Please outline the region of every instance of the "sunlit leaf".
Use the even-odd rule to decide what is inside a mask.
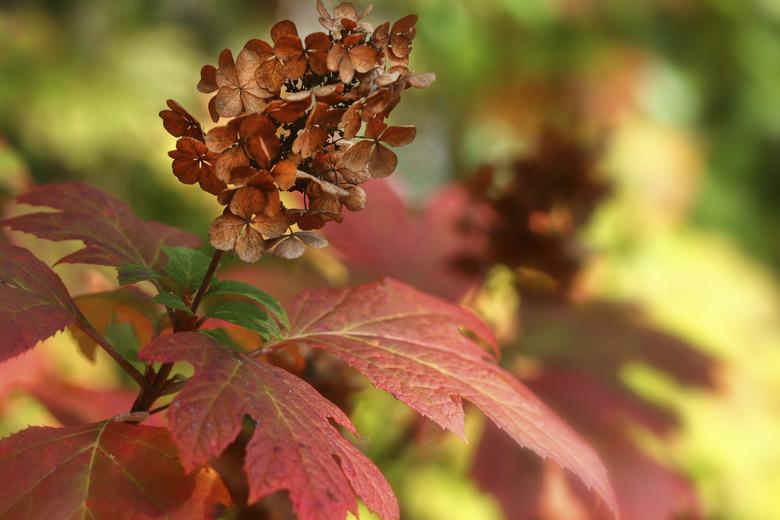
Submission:
[[[153,267],[160,261],[162,245],[174,245],[196,247],[200,241],[193,235],[156,222],[143,222],[135,215],[128,205],[82,182],[73,182],[40,186],[17,198],[17,202],[34,206],[41,206],[59,211],[36,212],[3,220],[0,224],[16,230],[30,233],[40,238],[56,241],[69,240],[81,240],[85,247],[60,259],[58,263],[81,263],[116,266],[132,264]]]
[[[357,512],[357,495],[385,520],[397,519],[399,515],[397,503],[390,487],[374,464],[340,434],[330,420],[354,433],[354,427],[342,411],[324,398],[307,383],[284,370],[244,355],[227,350],[206,335],[189,332],[160,338],[142,350],[142,357],[150,361],[171,362],[186,360],[194,365],[196,372],[169,408],[168,415],[174,439],[178,445],[185,467],[193,468],[220,454],[239,434],[244,416],[248,415],[258,424],[247,448],[245,468],[249,481],[251,503],[279,490],[288,490],[294,509],[302,520],[343,520],[348,511]]]
[[[79,311],[59,277],[47,266],[26,249],[0,242],[0,361],[16,356],[33,347],[39,341],[46,339],[76,321]]]
[[[120,512],[122,517],[135,519],[158,518],[200,518],[214,515],[216,505],[230,502],[226,490],[214,471],[203,468],[187,476],[177,457],[176,448],[165,428],[138,426],[108,421],[80,427],[57,428],[33,427],[0,441],[0,515],[4,518],[113,518]]]
[[[420,413],[464,438],[464,415],[462,398],[472,402],[519,444],[555,461],[580,477],[585,484],[599,494],[610,509],[616,510],[614,495],[604,467],[595,452],[574,432],[513,376],[497,366],[492,355],[461,333],[463,327],[492,346],[496,343],[486,325],[470,311],[392,280],[384,280],[349,289],[305,292],[292,306],[291,328],[287,338],[266,348],[279,348],[289,345],[304,345],[325,350],[339,357],[366,376],[375,385],[388,391]]]

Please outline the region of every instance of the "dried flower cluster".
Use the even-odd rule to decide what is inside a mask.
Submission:
[[[500,170],[492,166],[482,167],[473,177],[470,188],[475,202],[489,206],[492,215],[488,229],[474,229],[483,225],[466,215],[461,223],[462,232],[488,233],[489,249],[484,256],[460,256],[456,262],[462,269],[483,271],[490,265],[499,263],[515,268],[529,268],[534,271],[544,273],[557,283],[559,289],[565,291],[580,268],[583,254],[577,245],[576,235],[609,192],[609,187],[598,175],[595,166],[597,148],[579,143],[559,131],[548,129],[541,135],[535,154],[512,163],[508,182],[496,182]]]
[[[304,244],[320,248],[326,240],[310,230],[322,228],[328,221],[341,221],[342,206],[354,212],[363,209],[367,197],[359,185],[367,180],[386,177],[394,172],[398,158],[390,148],[410,144],[417,133],[414,126],[388,126],[384,121],[399,103],[402,93],[410,87],[427,88],[436,79],[432,73],[417,74],[408,68],[417,15],[408,15],[391,25],[388,21],[375,29],[362,21],[372,8],[359,13],[351,3],[341,3],[331,14],[320,0],[316,1],[320,22],[328,32],[316,32],[301,39],[293,22],[286,20],[273,25],[270,43],[255,38],[247,42],[235,59],[229,49],[222,50],[216,66],[203,66],[198,91],[215,94],[209,102],[209,112],[215,124],[222,118],[230,120],[205,132],[198,121],[174,101],[168,100],[169,109],[160,112],[165,128],[178,139],[175,150],[168,153],[173,160],[173,172],[182,183],[199,185],[227,207],[210,228],[210,242],[217,250],[234,251],[243,261],[256,262],[267,250],[282,258],[296,258],[304,252]],[[279,196],[281,191],[301,192],[304,208],[287,208]]]

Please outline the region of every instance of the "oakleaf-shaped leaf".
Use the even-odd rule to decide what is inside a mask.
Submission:
[[[464,438],[464,414],[461,398],[472,402],[519,444],[555,461],[579,476],[588,487],[594,489],[612,510],[616,511],[614,495],[604,467],[595,452],[572,430],[515,378],[495,364],[493,356],[461,332],[463,327],[494,347],[495,340],[487,326],[470,311],[446,301],[420,292],[397,281],[387,279],[374,283],[361,285],[350,289],[310,291],[301,295],[291,306],[291,326],[288,338],[265,348],[280,348],[292,344],[323,349],[339,357],[366,376],[376,386],[388,391],[417,411]]]
[[[257,333],[265,340],[281,338],[281,332],[276,322],[264,311],[252,304],[239,301],[221,301],[215,303],[209,302],[205,316],[235,324]]]
[[[186,360],[195,366],[195,374],[168,409],[168,421],[186,468],[191,469],[219,455],[240,433],[243,416],[248,415],[258,424],[248,445],[245,466],[250,488],[250,503],[279,490],[288,490],[294,509],[302,520],[343,520],[349,510],[357,515],[356,495],[385,520],[396,520],[399,515],[397,503],[390,487],[376,466],[334,428],[331,420],[355,434],[355,429],[345,414],[307,383],[284,370],[244,355],[227,350],[208,336],[193,331],[159,338],[142,350],[142,357],[150,361],[171,362]]]
[[[80,263],[115,266],[133,265],[154,266],[159,262],[162,245],[174,245],[196,247],[200,242],[195,236],[175,228],[154,222],[143,222],[133,212],[128,205],[82,182],[41,185],[16,199],[20,203],[51,208],[59,211],[32,213],[0,221],[0,225],[32,234],[40,238],[56,241],[81,240],[85,247],[60,259],[57,263]]]
[[[0,242],[0,362],[18,355],[35,346],[36,343],[53,335],[76,321],[78,314],[76,306],[62,282],[55,272],[26,249]]]
[[[152,268],[143,265],[133,264],[125,264],[117,267],[117,275],[118,281],[120,286],[128,285],[144,281],[155,281],[161,279],[162,275]]]
[[[182,298],[172,293],[162,292],[153,297],[151,301],[172,309],[182,311],[189,314],[192,314],[192,312]]]
[[[214,470],[204,468],[187,476],[177,456],[176,448],[166,429],[107,421],[86,426],[65,428],[33,427],[0,441],[0,518],[60,519],[113,518],[118,515],[128,519],[179,518],[215,518],[217,505],[230,503],[227,491]]]
[[[195,249],[183,247],[173,247],[163,246],[163,250],[168,259],[167,263],[164,270],[173,280],[182,294],[194,294],[204,277],[209,267],[210,259],[207,255]]]
[[[233,297],[237,296],[249,299],[261,305],[275,316],[283,326],[288,327],[289,321],[286,312],[280,302],[269,294],[252,285],[236,280],[220,280],[212,283],[206,295],[207,302],[218,297]]]

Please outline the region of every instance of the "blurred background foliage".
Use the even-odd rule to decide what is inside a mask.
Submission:
[[[773,0],[399,0],[377,0],[373,20],[395,19],[412,11],[420,14],[413,67],[438,73],[435,87],[406,97],[393,120],[419,127],[418,140],[399,154],[398,177],[409,199],[423,204],[442,185],[467,179],[480,163],[503,163],[529,151],[540,128],[553,123],[602,142],[602,170],[615,188],[582,237],[593,253],[578,291],[641,308],[648,323],[686,340],[719,360],[716,392],[686,389],[639,362],[621,369],[621,380],[647,398],[682,415],[680,431],[661,445],[647,448],[694,479],[707,518],[766,519],[780,517],[780,243],[776,232],[780,217],[780,2]],[[0,205],[31,183],[83,179],[129,202],[143,218],[163,221],[203,235],[218,209],[200,190],[177,184],[165,152],[174,147],[156,115],[172,97],[206,121],[206,98],[195,91],[201,65],[214,62],[222,47],[237,48],[250,37],[265,37],[272,21],[290,17],[304,34],[318,29],[312,1],[190,0],[6,0],[0,4]],[[410,519],[499,519],[501,508],[467,479],[472,449],[449,437],[398,455],[396,426],[413,420],[394,400],[369,392],[359,398],[353,414],[360,430],[371,440],[365,446],[389,474]],[[110,388],[117,382],[108,362],[91,365],[66,348],[67,335],[59,335],[29,364],[93,387]],[[5,434],[31,424],[57,423],[32,392],[17,391],[2,404],[0,431]],[[338,282],[347,270],[334,256],[317,252],[291,267],[261,263],[256,269],[303,269],[306,264]],[[103,288],[105,283],[80,270],[60,270],[73,288]],[[0,379],[0,391],[25,378],[17,372]],[[473,418],[475,437],[482,430],[481,418]],[[36,252],[63,246],[37,243]]]

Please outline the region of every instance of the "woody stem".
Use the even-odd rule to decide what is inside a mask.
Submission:
[[[149,383],[142,373],[123,357],[86,319],[80,316],[76,323],[80,330],[84,333],[97,344],[119,364],[122,369],[140,385],[142,389],[147,388]]]
[[[143,389],[140,393],[132,407],[132,412],[144,411],[148,411],[149,409],[165,389],[168,382],[168,378],[173,368],[174,363],[163,363],[154,376],[150,386]],[[212,281],[224,252],[220,250],[215,250],[210,263],[190,306],[191,313],[195,314]],[[178,323],[175,320],[172,324],[174,328],[174,332],[180,332]]]

